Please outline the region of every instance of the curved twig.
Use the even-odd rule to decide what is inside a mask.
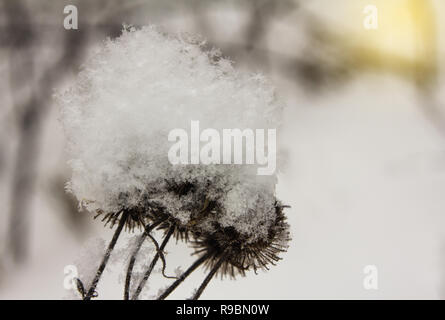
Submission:
[[[160,295],[157,300],[163,300],[170,294],[196,269],[202,264],[210,257],[212,253],[207,253],[195,261],[178,279]]]
[[[162,273],[163,276],[168,279],[177,279],[177,277],[172,276],[168,276],[165,274],[166,264],[165,257],[163,252],[159,246],[158,242],[154,238],[154,237],[149,234],[148,235],[148,236],[153,242],[156,248],[157,252],[157,253],[161,259],[163,264]]]
[[[141,235],[134,251],[133,252],[127,269],[126,278],[124,289],[124,300],[128,300],[129,298],[129,294],[132,274],[136,260],[138,252],[139,252],[141,247],[147,236],[151,237],[150,232],[164,221],[164,220],[155,223],[149,226],[144,226],[144,231]]]
[[[163,251],[174,231],[174,227],[170,227],[159,249],[145,273],[138,286],[132,298],[132,300],[137,300],[144,286],[156,264],[158,259],[161,257],[163,261],[164,265],[163,266],[163,272],[165,268],[165,260],[163,256]]]

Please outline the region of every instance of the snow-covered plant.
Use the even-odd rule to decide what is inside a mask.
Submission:
[[[147,237],[153,240],[158,250],[133,298],[137,297],[158,258],[164,262],[163,250],[171,236],[182,239],[190,239],[201,256],[160,298],[165,298],[188,274],[201,264],[211,266],[208,282],[217,271],[234,276],[249,269],[266,268],[268,264],[278,260],[277,253],[285,250],[289,237],[282,206],[275,196],[276,175],[260,176],[256,175],[258,164],[218,164],[171,164],[168,159],[169,147],[168,134],[173,128],[188,128],[191,122],[198,119],[202,127],[220,130],[231,128],[275,129],[279,127],[283,104],[276,98],[274,88],[262,75],[241,73],[235,70],[231,61],[222,57],[218,50],[206,50],[205,41],[185,35],[169,36],[153,25],[139,29],[127,26],[119,38],[105,41],[85,64],[71,88],[57,93],[56,98],[61,107],[61,120],[67,136],[72,176],[66,188],[77,197],[81,206],[94,213],[112,226],[118,223],[117,229],[95,278],[83,298],[91,298],[119,234],[125,226],[131,230],[142,226],[143,231],[127,271],[125,298],[129,298],[131,272],[139,249]],[[164,242],[159,246],[149,233],[156,228],[165,230]],[[195,299],[203,291],[198,289]]]

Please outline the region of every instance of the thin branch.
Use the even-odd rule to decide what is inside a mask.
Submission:
[[[130,285],[132,274],[132,270],[133,270],[137,255],[142,245],[146,238],[146,232],[144,231],[139,238],[137,245],[135,249],[132,254],[127,270],[124,291],[124,300],[128,300],[129,299],[129,295]]]
[[[160,224],[164,221],[163,220],[158,222],[157,222],[149,226],[145,226],[144,231],[140,237],[136,247],[132,254],[127,270],[124,291],[124,300],[128,300],[129,298],[130,285],[131,281],[132,273],[138,253],[141,247],[147,236],[151,236],[150,232]]]
[[[174,227],[170,227],[159,249],[145,273],[138,286],[132,298],[132,300],[137,300],[140,294],[157,262],[160,257],[163,261],[163,272],[164,274],[165,264],[165,260],[163,257],[163,251],[169,240],[174,231]]]
[[[161,259],[163,264],[162,273],[163,277],[167,278],[168,279],[177,279],[177,277],[172,276],[168,276],[165,274],[166,264],[165,258],[164,255],[159,246],[158,243],[154,237],[149,234],[148,233],[148,237],[152,240]]]
[[[83,300],[90,300],[93,296],[95,294],[95,290],[103,272],[106,266],[112,251],[127,220],[129,213],[125,210],[122,215],[118,226],[108,247],[106,251],[100,266],[99,267],[88,291]]]
[[[193,300],[197,300],[205,289],[222,264],[224,262],[225,258],[225,254],[223,254],[218,261],[211,270],[204,280],[191,299]]]
[[[189,275],[203,263],[210,257],[212,253],[208,253],[202,256],[191,265],[176,281],[159,296],[157,300],[163,300],[179,286]]]

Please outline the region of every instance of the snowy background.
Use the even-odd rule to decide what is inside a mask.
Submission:
[[[278,265],[266,273],[250,274],[234,281],[214,279],[203,294],[203,299],[260,299],[357,298],[374,299],[445,298],[445,85],[443,72],[445,47],[444,5],[440,0],[340,1],[317,0],[305,1],[134,1],[124,5],[118,1],[4,1],[0,1],[1,46],[0,51],[0,199],[3,206],[0,216],[0,299],[61,299],[72,295],[64,287],[64,267],[69,264],[84,268],[95,263],[93,251],[102,238],[107,244],[112,234],[86,212],[77,212],[76,202],[62,190],[70,175],[64,150],[65,140],[58,119],[59,113],[52,98],[53,89],[67,85],[91,50],[104,38],[119,36],[123,23],[141,25],[155,22],[171,32],[199,33],[234,61],[239,69],[263,72],[271,78],[286,103],[284,130],[278,140],[287,149],[286,162],[279,175],[278,197],[291,206],[287,211],[292,234],[290,248]],[[122,253],[134,234],[120,241],[120,250],[99,285],[100,299],[121,298],[123,289]],[[179,243],[168,247],[167,270],[171,275],[179,265],[184,269],[193,261],[190,249]],[[377,4],[381,29],[369,32],[363,28],[363,8],[368,4]],[[63,6],[74,3],[79,9],[79,31],[68,31],[63,28]],[[171,297],[187,299],[205,276],[201,269],[192,275]],[[374,264],[378,269],[379,290],[365,290],[363,267]],[[155,274],[143,296],[149,299],[169,282]]]

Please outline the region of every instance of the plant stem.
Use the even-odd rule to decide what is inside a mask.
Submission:
[[[157,300],[163,300],[172,292],[196,269],[203,263],[211,256],[211,253],[207,253],[195,261],[176,281],[159,296]]]
[[[218,261],[215,265],[211,270],[204,280],[191,299],[193,300],[197,300],[205,289],[222,264],[224,262],[225,256],[226,255],[222,255]]]
[[[119,224],[107,249],[100,265],[96,273],[96,275],[92,282],[90,287],[84,299],[85,300],[90,300],[93,296],[98,283],[105,268],[110,256],[112,251],[127,220],[129,213],[126,211],[124,211],[120,219]]]
[[[147,227],[144,227],[144,230],[139,239],[136,247],[132,254],[127,270],[126,277],[124,292],[124,300],[128,300],[129,298],[130,285],[131,281],[132,273],[138,253],[142,245],[149,233],[161,223],[164,221],[159,221]]]
[[[146,238],[146,235],[145,230],[141,235],[139,239],[136,247],[132,254],[127,270],[124,291],[124,300],[128,300],[129,298],[129,291],[132,273],[136,259],[137,254]]]
[[[159,249],[160,252],[157,252],[152,261],[150,265],[146,271],[143,278],[141,280],[132,298],[132,300],[137,300],[143,288],[159,258],[161,256],[161,252],[163,251],[169,240],[174,231],[174,227],[170,227]]]

